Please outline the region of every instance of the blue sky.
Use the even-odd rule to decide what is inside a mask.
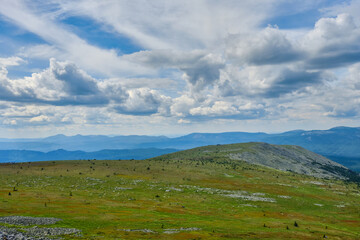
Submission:
[[[39,137],[61,133],[69,135],[82,134],[120,134],[180,135],[192,132],[256,131],[277,132],[298,129],[325,129],[335,126],[359,126],[360,102],[360,0],[331,1],[321,0],[246,0],[152,1],[136,0],[128,1],[62,0],[38,1],[22,0],[3,1],[0,10],[0,137]]]

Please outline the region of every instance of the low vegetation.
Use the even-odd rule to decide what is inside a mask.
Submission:
[[[76,234],[64,234],[63,239],[317,239],[325,237],[331,239],[360,239],[360,189],[358,184],[345,180],[317,178],[292,172],[281,171],[245,162],[230,159],[225,156],[208,154],[194,154],[198,150],[194,148],[194,152],[176,153],[148,160],[107,160],[60,161],[7,164],[0,164],[0,227],[11,227],[25,232],[34,226],[21,226],[7,222],[1,222],[1,217],[12,216],[20,216],[43,217],[61,219],[45,228],[77,229]],[[220,146],[213,146],[212,150],[221,151]]]

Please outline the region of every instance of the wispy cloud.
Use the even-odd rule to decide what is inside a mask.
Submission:
[[[35,35],[42,41],[35,40],[28,44],[20,45],[10,54],[0,51],[0,120],[5,128],[24,126],[48,126],[52,124],[72,126],[91,124],[109,128],[122,122],[128,126],[146,122],[144,126],[158,126],[157,129],[174,127],[190,129],[212,127],[218,124],[237,126],[244,124],[259,126],[264,123],[278,122],[280,126],[293,126],[297,124],[322,124],[327,121],[332,123],[348,121],[354,123],[360,118],[360,88],[358,83],[360,56],[360,17],[355,10],[360,6],[359,1],[353,0],[338,4],[325,1],[293,1],[291,5],[286,1],[265,0],[189,1],[137,1],[54,0],[46,2],[40,1],[15,0],[4,2],[0,9],[0,16],[23,32]],[[16,71],[39,60],[49,61],[49,66],[14,78],[9,72]],[[296,16],[300,17],[297,27],[283,29],[276,25],[276,21],[285,21]],[[101,47],[107,45],[94,42],[101,41],[101,32],[112,36],[112,42],[120,41],[115,47]],[[312,28],[304,19],[309,12],[316,12],[319,17],[313,21]],[[80,34],[92,28],[102,29],[86,34]],[[133,46],[125,50],[124,40]],[[10,33],[6,41],[12,41]],[[98,35],[90,39],[91,34]]]
[[[53,48],[58,49],[59,52],[63,51],[67,54],[64,56],[87,69],[91,69],[96,73],[101,73],[110,76],[115,76],[119,74],[127,75],[139,71],[145,71],[141,67],[132,65],[122,59],[115,51],[102,49],[91,45],[69,30],[63,25],[54,21],[51,16],[45,13],[38,13],[30,8],[25,1],[19,0],[12,1],[6,1],[0,9],[0,13],[8,19],[22,28],[39,36],[50,44],[54,46]],[[39,50],[34,55],[44,55],[42,47],[47,47],[43,45],[28,51],[34,51]]]

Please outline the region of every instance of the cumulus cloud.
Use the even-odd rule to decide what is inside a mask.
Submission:
[[[0,58],[0,80],[2,79],[6,79],[8,72],[7,67],[12,66],[16,66],[25,61],[22,58],[18,57],[10,57],[8,58]],[[0,88],[0,92],[4,93],[8,92],[4,89],[1,89],[1,85]]]
[[[271,26],[265,27],[269,12],[279,1],[209,1],[133,1],[126,3],[119,1],[56,1],[37,10],[31,9],[28,1],[15,0],[5,4],[0,11],[9,20],[26,30],[39,36],[44,42],[22,48],[18,53],[26,60],[51,58],[49,67],[30,76],[15,79],[7,72],[11,67],[26,62],[20,58],[0,58],[0,100],[20,105],[10,111],[7,107],[0,111],[3,117],[0,121],[7,124],[23,124],[24,119],[31,124],[45,124],[49,123],[68,124],[76,123],[87,124],[113,124],[116,120],[134,117],[145,118],[149,115],[154,122],[165,117],[181,124],[212,119],[269,119],[278,117],[284,119],[310,119],[313,115],[326,118],[352,118],[360,115],[359,102],[359,68],[356,63],[360,62],[360,31],[358,17],[353,18],[349,13],[319,19],[312,29],[290,30]],[[79,37],[74,29],[66,27],[66,19],[73,16],[90,20],[94,26],[100,25],[114,37],[131,43],[145,50],[122,56],[120,51],[98,47]],[[255,8],[260,2],[265,6],[261,9]],[[62,112],[56,115],[51,107]],[[42,106],[38,111],[29,107]],[[304,5],[314,4],[307,1]],[[56,8],[48,9],[50,5]],[[59,61],[51,57],[56,56]]]
[[[348,1],[340,1],[340,2],[329,7],[326,7],[322,9],[322,12],[326,15],[330,17],[337,16],[337,15],[345,13],[351,15],[354,19],[357,24],[360,25],[360,17],[358,13],[360,12],[360,1],[358,0],[350,0]]]
[[[216,101],[212,106],[206,107],[197,107],[190,110],[190,114],[193,115],[211,116],[215,116],[219,115],[222,116],[231,115],[235,115],[239,113],[239,111],[232,103],[228,102],[220,101]]]
[[[6,74],[2,75],[0,82],[0,90],[3,94],[0,96],[1,100],[5,100],[17,102],[31,102],[46,103],[56,105],[89,104],[104,104],[107,100],[102,97],[100,93],[95,80],[73,64],[68,62],[58,62],[54,59],[50,59],[50,65],[48,69],[46,69],[39,73],[34,73],[29,77],[25,77],[22,79],[9,79]]]
[[[118,113],[136,115],[149,115],[154,114],[160,112],[164,115],[167,111],[168,106],[171,99],[158,93],[157,91],[145,88],[139,88],[137,89],[131,89],[126,91],[126,97],[125,101],[115,105],[114,108]]]
[[[341,14],[334,18],[323,18],[316,22],[314,29],[307,34],[302,41],[302,46],[309,56],[309,58],[306,62],[306,67],[310,69],[320,69],[324,68],[327,69],[345,66],[360,61],[360,27],[355,24],[353,17],[347,14]]]
[[[183,95],[179,97],[174,99],[173,102],[173,103],[170,108],[171,114],[179,117],[183,117],[187,116],[191,108],[195,107],[197,103],[197,101],[193,98],[189,96],[185,95]]]
[[[0,90],[1,94],[0,99],[7,101],[46,104],[61,106],[69,105],[100,106],[105,106],[111,103],[116,111],[123,114],[140,115],[150,115],[156,113],[167,114],[171,99],[161,94],[155,90],[147,88],[128,88],[118,80],[114,79],[98,81],[93,78],[74,64],[69,62],[60,62],[50,58],[50,67],[39,73],[35,73],[30,77],[26,77],[22,79],[11,80],[5,75],[0,80]],[[31,122],[39,121],[39,116],[35,116]],[[16,64],[8,60],[5,64]],[[46,118],[41,117],[42,121]]]
[[[62,81],[64,84],[64,90],[72,95],[88,95],[100,93],[98,88],[95,80],[88,75],[83,71],[77,68],[75,64],[63,62],[64,63],[58,62],[54,59],[50,59],[50,70],[56,80]]]
[[[360,85],[359,81],[360,73],[360,64],[355,64],[349,68],[349,72],[343,79],[332,86],[328,87],[327,91],[323,93],[323,95],[318,98],[319,105],[323,106],[327,116],[338,118],[351,118],[360,116]],[[325,99],[325,101],[321,100]]]
[[[234,60],[241,64],[260,65],[287,63],[298,60],[302,58],[302,54],[297,44],[289,40],[285,33],[280,31],[277,27],[269,26],[261,31],[248,34],[229,36],[226,52],[227,56],[232,60]]]
[[[196,50],[188,52],[183,52],[168,50],[154,50],[152,51],[141,51],[125,57],[131,61],[138,62],[156,68],[175,68],[180,70],[184,73],[182,78],[189,84],[191,91],[197,92],[202,90],[219,79],[220,75],[220,70],[225,67],[225,60],[220,55],[201,50]]]
[[[37,123],[44,122],[48,122],[50,121],[49,117],[44,115],[39,115],[41,116],[37,116],[30,119],[29,122],[39,122]]]
[[[242,69],[238,69],[233,67],[227,68],[223,73],[220,82],[216,85],[215,90],[216,94],[223,97],[240,95],[250,97],[256,97],[277,98],[285,94],[300,90],[308,86],[311,86],[319,84],[326,80],[331,79],[332,75],[324,72],[314,71],[309,71],[292,67],[288,67],[284,66],[280,67],[264,66],[249,66]]]

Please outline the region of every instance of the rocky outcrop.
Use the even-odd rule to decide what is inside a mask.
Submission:
[[[286,145],[273,145],[265,143],[256,143],[249,148],[248,151],[245,150],[241,152],[228,154],[229,158],[235,160],[240,160],[248,162],[248,163],[261,165],[284,171],[290,171],[302,174],[323,178],[335,178],[346,179],[342,172],[350,171],[347,168],[322,156],[298,146]]]

